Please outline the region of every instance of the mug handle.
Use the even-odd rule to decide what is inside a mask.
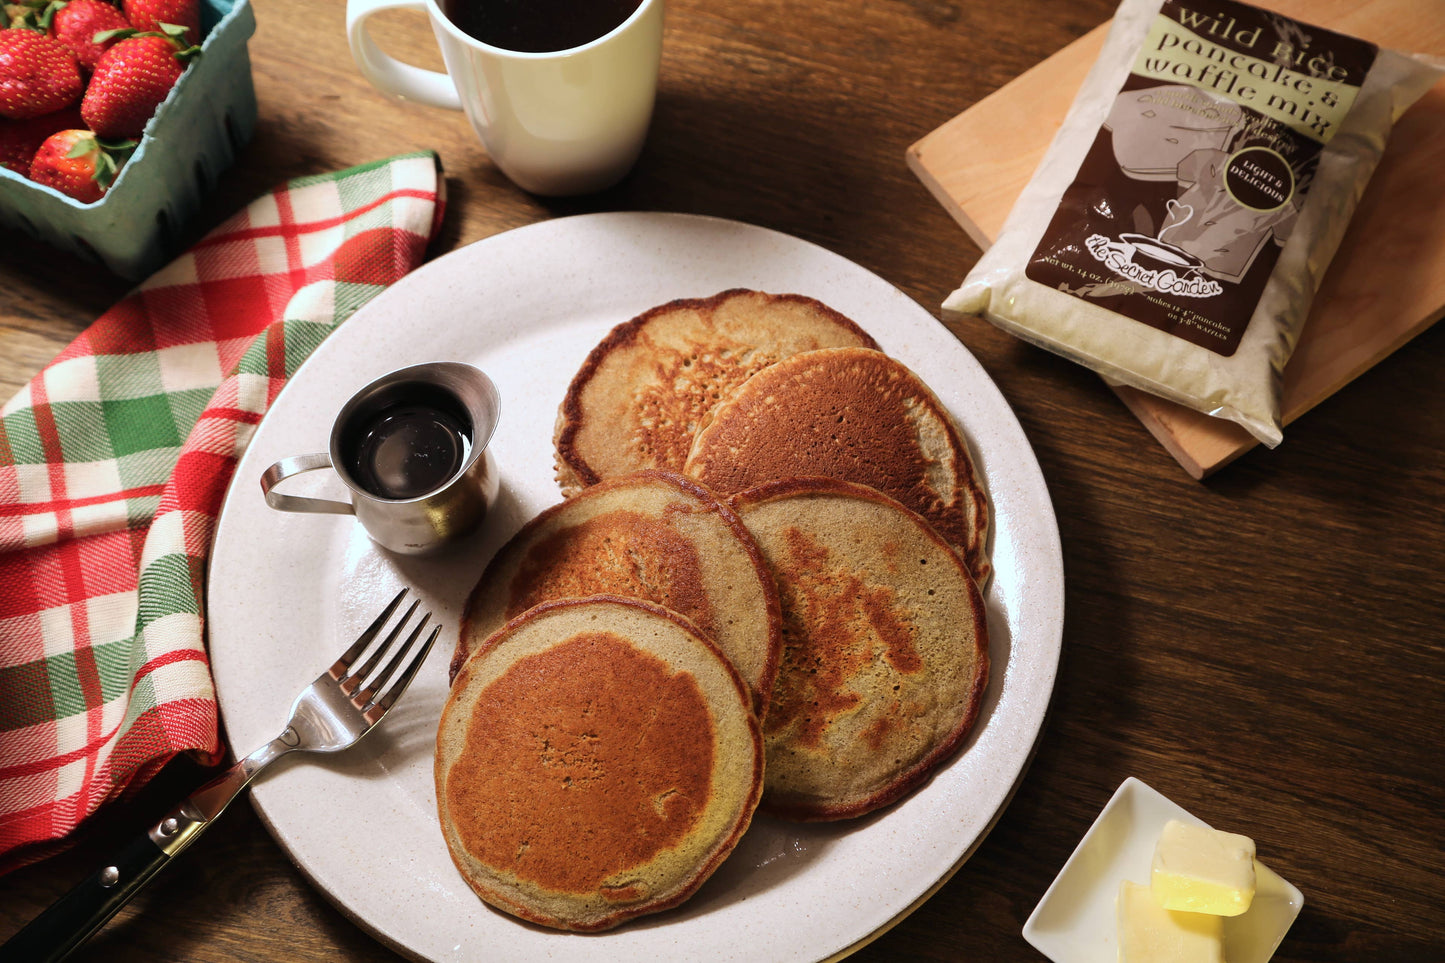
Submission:
[[[447,74],[406,64],[383,52],[372,38],[365,26],[367,19],[374,14],[386,9],[409,9],[428,12],[426,0],[347,0],[347,37],[353,58],[364,77],[381,91],[401,99],[414,101],[429,106],[460,111],[462,107],[456,88]]]
[[[351,503],[311,497],[285,495],[273,490],[280,482],[294,475],[323,468],[333,468],[328,453],[313,453],[285,458],[271,465],[262,475],[261,486],[267,504],[274,509],[291,512],[312,513],[355,514]]]

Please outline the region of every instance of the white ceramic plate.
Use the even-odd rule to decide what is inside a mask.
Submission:
[[[1024,938],[1056,963],[1115,963],[1118,954],[1116,898],[1122,880],[1148,885],[1155,845],[1166,823],[1172,819],[1203,826],[1207,824],[1132,776],[1121,785],[1077,847],[1024,926]],[[1247,912],[1224,920],[1224,957],[1231,963],[1267,963],[1304,905],[1301,891],[1256,860],[1256,894]]]
[[[735,222],[684,215],[616,213],[553,220],[494,236],[436,260],[379,295],[320,346],[278,397],[239,466],[219,523],[208,584],[209,641],[220,704],[230,743],[242,753],[278,734],[296,692],[319,673],[403,582],[414,586],[449,629],[403,701],[367,740],[344,755],[283,760],[252,789],[253,802],[276,838],[319,889],[378,938],[416,959],[817,960],[849,953],[925,899],[973,851],[1004,807],[1029,760],[1051,695],[1060,649],[1063,609],[1062,562],[1055,516],[1034,455],[1009,407],[979,364],[933,316],[880,278],[845,259],[792,237]],[[929,383],[960,422],[976,453],[995,510],[994,577],[987,595],[993,671],[979,724],[964,751],[906,800],[872,817],[816,827],[759,818],[718,873],[684,907],[596,936],[563,934],[523,925],[482,905],[454,870],[434,815],[433,743],[461,606],[487,559],[524,521],[560,498],[553,476],[551,437],[557,406],[584,356],[612,326],[671,298],[711,295],[732,286],[811,295],[850,316]],[[467,360],[485,369],[501,389],[502,416],[491,447],[502,473],[499,506],[480,535],[442,557],[407,559],[376,551],[348,516],[287,515],[265,507],[258,482],[265,467],[283,456],[325,450],[331,420],[350,393],[394,367],[432,360]],[[295,493],[339,493],[340,483],[310,476],[297,480]]]

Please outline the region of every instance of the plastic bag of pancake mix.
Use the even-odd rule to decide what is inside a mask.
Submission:
[[[1013,334],[1078,361],[1106,377],[1235,422],[1271,448],[1282,440],[1281,373],[1297,341],[1318,285],[1398,117],[1441,76],[1445,61],[1399,53],[1231,0],[1126,0],[1117,12],[1103,49],[1041,164],[993,244],[944,305],[945,312],[979,314]]]

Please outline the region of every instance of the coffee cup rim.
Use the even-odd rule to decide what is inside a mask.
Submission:
[[[552,51],[517,51],[487,43],[472,36],[453,23],[441,7],[440,0],[425,0],[434,22],[439,23],[457,41],[469,47],[481,50],[493,55],[521,60],[542,60],[585,53],[627,30],[647,13],[652,6],[662,4],[665,0],[640,0],[635,10],[621,23],[606,33],[584,44]]]

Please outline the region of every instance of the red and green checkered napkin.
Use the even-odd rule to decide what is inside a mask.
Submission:
[[[0,411],[0,872],[39,857],[103,803],[143,783],[177,753],[189,752],[210,763],[220,756],[215,698],[203,641],[203,574],[217,513],[238,458],[288,376],[339,323],[421,262],[444,208],[436,155],[417,152],[327,175],[295,179],[248,206],[108,311]]]

